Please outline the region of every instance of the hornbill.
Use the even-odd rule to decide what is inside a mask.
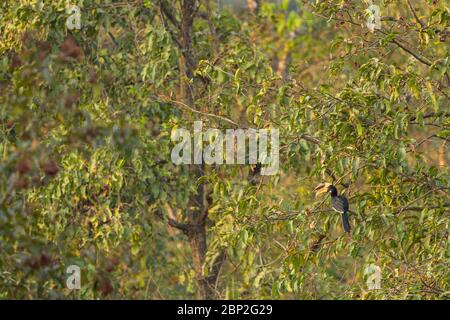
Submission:
[[[336,187],[329,183],[323,183],[319,185],[314,189],[316,192],[316,196],[324,193],[329,192],[331,196],[331,204],[333,209],[341,214],[343,227],[345,232],[349,233],[351,228],[350,226],[348,213],[349,209],[349,204],[347,199],[343,196],[338,194]]]
[[[259,161],[256,165],[252,165],[250,168],[249,173],[247,179],[250,183],[252,185],[256,185],[257,183],[258,177],[262,176],[261,175],[261,171],[262,165]]]

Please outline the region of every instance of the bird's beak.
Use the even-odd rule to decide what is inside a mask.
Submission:
[[[328,187],[332,184],[328,183],[322,183],[318,185],[314,190],[316,192],[315,195],[317,197],[322,194],[328,192]]]

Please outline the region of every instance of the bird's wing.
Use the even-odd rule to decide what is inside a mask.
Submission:
[[[348,201],[345,197],[341,196],[337,196],[332,198],[332,205],[333,209],[341,213],[346,212],[348,211],[349,207]]]
[[[349,204],[347,198],[343,197],[344,196],[340,196],[338,197],[342,198],[344,210],[346,213],[349,209]]]

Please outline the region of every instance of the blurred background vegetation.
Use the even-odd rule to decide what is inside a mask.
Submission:
[[[381,8],[381,29],[367,29],[370,1],[204,1],[190,0],[68,1],[80,7],[81,29],[67,30],[66,21],[70,17],[65,0],[8,0],[0,2],[0,299],[183,299],[449,299],[449,192],[448,147],[450,127],[449,106],[449,2],[432,0],[372,1]],[[219,128],[279,128],[281,169],[277,176],[258,177],[252,166],[175,166],[170,160],[172,129],[182,127],[191,130],[195,120],[204,120],[204,127]],[[330,210],[329,198],[316,199],[312,191],[318,183],[332,182],[350,201],[352,233],[343,233],[339,215]],[[77,264],[81,269],[81,290],[66,289],[66,267]],[[368,290],[366,269],[373,264],[381,268],[381,290]]]

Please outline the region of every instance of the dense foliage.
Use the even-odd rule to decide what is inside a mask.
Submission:
[[[449,227],[450,189],[448,164],[450,127],[449,90],[450,83],[449,34],[450,10],[446,1],[374,1],[381,9],[381,29],[370,30],[367,26],[369,1],[244,1],[237,9],[216,1],[183,0],[71,1],[80,7],[82,29],[67,30],[66,0],[7,0],[0,3],[0,298],[157,299],[201,298],[252,299],[449,299]],[[202,120],[207,128],[278,128],[280,132],[280,171],[276,176],[251,177],[255,167],[248,165],[178,166],[171,163],[171,130],[182,127],[191,131],[195,120]],[[343,233],[339,215],[330,210],[329,198],[314,198],[313,188],[323,181],[332,182],[350,201],[351,234]],[[81,290],[66,289],[67,266],[81,266]],[[368,265],[381,268],[381,290],[367,290]]]

